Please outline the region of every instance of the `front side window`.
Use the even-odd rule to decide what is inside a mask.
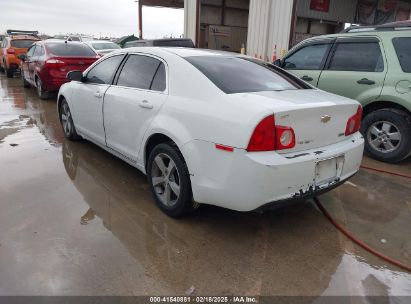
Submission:
[[[338,43],[337,45],[329,66],[329,70],[340,71],[351,71],[374,72],[381,72],[384,70],[384,66],[382,54],[378,42],[369,42],[359,43],[353,42],[355,43]]]
[[[321,70],[321,65],[323,61],[328,49],[330,45],[328,44],[319,44],[317,45],[313,45],[307,46],[299,50],[295,53],[286,58],[284,62],[284,68],[290,70]]]
[[[273,69],[265,65],[249,59],[241,57],[217,56],[193,56],[184,58],[199,70],[211,81],[224,92],[228,94],[251,92],[274,91],[293,90],[303,88],[292,82]]]
[[[86,77],[86,83],[103,84],[111,84],[114,74],[118,68],[124,56],[125,55],[118,55],[120,56],[115,56],[108,58],[94,66],[88,73]]]
[[[28,57],[34,56],[33,55],[36,48],[35,44],[34,46],[31,47],[28,51],[26,55]]]
[[[407,73],[411,73],[411,38],[405,37],[402,37],[398,38],[394,38],[393,41],[394,47],[396,51],[402,70]]]
[[[35,50],[33,56],[36,57],[42,56],[43,52],[42,51],[42,47],[39,45],[38,45]]]
[[[119,76],[117,84],[119,86],[150,90],[152,86],[154,77],[162,63],[162,62],[154,58],[146,56],[140,55],[130,55],[125,64]]]

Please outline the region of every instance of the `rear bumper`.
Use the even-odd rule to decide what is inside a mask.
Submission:
[[[59,91],[60,87],[64,84],[68,82],[68,80],[64,78],[49,78],[43,82],[43,87],[46,91],[51,92],[55,92]]]
[[[364,140],[359,132],[342,142],[313,150],[308,150],[301,153],[280,154],[273,152],[251,153],[241,149],[236,149],[231,153],[215,149],[215,144],[202,141],[193,141],[184,146],[183,152],[190,172],[194,199],[197,202],[215,205],[239,211],[249,211],[260,209],[274,208],[290,203],[307,199],[331,190],[347,180],[358,172],[362,160],[364,145]],[[316,165],[320,161],[336,157],[344,155],[344,165],[336,178],[328,182],[317,185],[316,178]]]

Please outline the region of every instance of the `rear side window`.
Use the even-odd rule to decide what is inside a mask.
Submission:
[[[407,73],[411,73],[411,38],[395,38],[394,37],[393,42],[402,70]]]
[[[184,58],[200,71],[219,88],[224,92],[228,94],[250,92],[272,91],[291,90],[300,88],[295,85],[279,74],[275,70],[251,60],[245,58],[239,57],[213,56],[194,56]]]
[[[95,66],[88,72],[86,79],[86,83],[105,84],[111,84],[114,74],[118,68],[121,62],[125,55],[117,55],[119,56],[114,56],[106,59]]]
[[[155,74],[156,74],[162,62],[154,58],[146,56],[140,55],[130,55],[125,64],[119,76],[118,80],[117,85],[120,86],[150,90],[152,86]]]
[[[15,48],[29,48],[32,44],[36,42],[36,40],[12,40],[11,42],[11,46]]]
[[[284,68],[290,70],[319,70],[326,54],[330,44],[320,44],[316,45],[311,45],[303,48],[297,51],[289,57],[285,59],[284,64]]]
[[[35,50],[33,56],[36,57],[42,56],[44,54],[43,47],[39,45],[38,45]]]
[[[332,58],[329,66],[329,70],[342,71],[351,71],[374,72],[381,72],[384,70],[384,66],[383,59],[379,44],[376,42],[371,42],[359,43],[353,42],[355,43],[340,43],[336,44],[336,48],[334,54]]]
[[[160,66],[159,66],[154,78],[150,89],[154,91],[157,91],[162,92],[166,90],[166,74],[165,67],[164,63],[161,63]]]
[[[67,42],[69,43],[49,43],[47,44],[47,48],[52,55],[62,57],[95,57],[96,55],[92,49],[86,45],[84,44],[77,43],[73,43]]]

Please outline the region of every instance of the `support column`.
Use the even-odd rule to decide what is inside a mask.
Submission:
[[[184,0],[184,37],[192,39],[192,40],[198,48],[199,39],[199,35],[200,27],[199,29],[200,21],[200,0]]]

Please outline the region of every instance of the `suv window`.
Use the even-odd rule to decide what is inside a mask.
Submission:
[[[382,72],[384,69],[383,57],[378,42],[355,42],[351,43],[337,43],[333,56],[329,65],[329,70],[342,71],[351,71],[374,72]]]
[[[154,58],[146,56],[140,55],[130,55],[125,64],[119,76],[117,84],[118,86],[122,86],[143,89],[147,90],[151,89],[153,83],[154,77],[162,62]]]
[[[283,68],[290,70],[319,70],[326,54],[330,44],[315,44],[317,45],[312,45],[304,47],[293,54],[289,57],[285,59]]]
[[[11,46],[15,48],[21,48],[25,49],[30,47],[31,45],[37,41],[38,40],[31,40],[20,39],[16,40],[12,40],[11,42]]]
[[[88,73],[86,77],[86,83],[103,84],[111,84],[113,76],[121,62],[124,56],[125,55],[119,55],[110,57],[99,63],[91,69]]]
[[[398,38],[394,38],[393,41],[394,47],[396,51],[402,70],[407,73],[411,73],[411,52],[410,54],[411,46],[411,38],[405,37],[400,37]]]

